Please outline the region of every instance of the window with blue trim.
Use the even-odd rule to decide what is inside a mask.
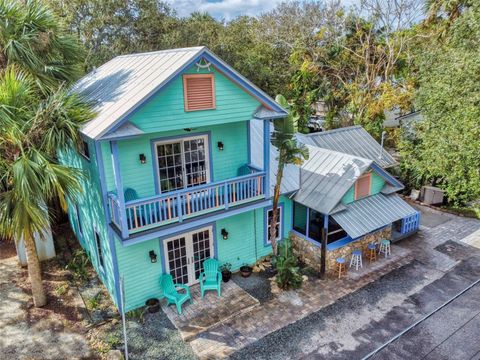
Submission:
[[[83,230],[81,221],[80,212],[78,206],[78,204],[75,204],[75,210],[76,216],[77,226],[79,233],[79,235],[83,236]]]
[[[96,248],[97,248],[97,254],[99,267],[100,267],[102,271],[104,267],[104,260],[102,247],[101,243],[101,239],[99,234],[97,230],[95,228],[94,232]]]
[[[174,141],[157,142],[155,145],[157,159],[159,179],[159,188],[161,193],[209,183],[209,172],[208,135],[185,138]]]
[[[90,154],[88,142],[82,139],[80,141],[79,147],[79,151],[80,153],[85,159],[90,160]]]
[[[282,236],[281,232],[282,226],[281,227],[283,214],[282,213],[282,207],[278,206],[276,210],[277,210],[277,220],[275,224],[272,224],[273,213],[273,209],[271,209],[267,210],[267,232],[266,243],[271,244],[270,233],[272,225],[275,226],[275,230],[276,238],[275,236],[276,241],[281,240]]]
[[[329,244],[334,242],[345,238],[349,236],[348,235],[342,227],[334,220],[332,216],[329,216],[328,227],[327,243]]]

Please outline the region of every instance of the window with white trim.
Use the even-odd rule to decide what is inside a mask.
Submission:
[[[102,268],[103,270],[104,266],[104,261],[103,252],[101,244],[101,239],[99,234],[97,230],[95,228],[94,232],[96,248],[97,248],[98,263],[101,269]]]
[[[173,141],[159,142],[155,144],[157,160],[159,188],[161,193],[181,189],[208,183],[210,181],[209,176],[209,172],[208,135],[204,135],[181,139]]]
[[[277,210],[277,220],[275,224],[274,223],[275,228],[276,240],[281,240],[282,236],[281,232],[282,214],[282,207],[278,206],[276,210]],[[270,233],[272,225],[273,209],[269,209],[268,211],[267,209],[267,243],[271,243],[270,237]]]

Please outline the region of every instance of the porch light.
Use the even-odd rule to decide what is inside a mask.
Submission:
[[[219,150],[222,151],[224,149],[224,145],[223,142],[219,141],[217,144]]]
[[[141,153],[143,154],[139,154],[139,159],[141,164],[145,164],[146,162],[146,158],[145,154]]]
[[[151,260],[152,263],[156,263],[157,261],[157,256],[154,251],[155,250],[150,250],[149,252],[149,256]]]
[[[228,238],[228,233],[225,228],[222,228],[221,230],[221,234],[224,240],[227,240]]]

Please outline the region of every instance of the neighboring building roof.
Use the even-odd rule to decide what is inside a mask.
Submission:
[[[397,164],[393,157],[384,149],[380,145],[362,126],[352,126],[343,128],[305,135],[299,135],[298,138],[303,143],[339,152],[372,160],[382,167],[387,168]]]
[[[337,206],[346,192],[350,189],[360,175],[361,175],[372,165],[372,160],[367,159],[309,145],[307,145],[309,152],[309,159],[302,164],[300,174],[300,188],[294,197],[295,201],[303,205],[325,214],[330,214],[333,210],[338,211],[343,210]]]
[[[96,117],[85,125],[81,131],[87,136],[94,139],[99,139],[109,131],[120,125],[132,112],[170,82],[177,75],[203,58],[220,70],[225,75],[255,97],[263,104],[277,113],[288,114],[285,110],[266,94],[249,81],[204,47],[192,47],[120,56],[116,57],[85,76],[72,87],[72,91],[81,95],[92,104]]]
[[[356,201],[346,205],[346,210],[331,215],[335,220],[347,233],[353,239],[357,238],[403,218],[416,213],[417,211],[404,201],[396,194],[385,195],[381,193]]]
[[[263,120],[250,120],[250,130],[251,152],[252,156],[251,160],[251,164],[261,169],[263,168]],[[287,165],[284,169],[284,176],[283,176],[280,190],[281,194],[287,194],[298,190],[300,186],[300,167],[293,165]],[[274,146],[270,144],[270,179],[271,193],[273,193],[273,189],[276,181],[276,175],[278,164],[278,151]],[[273,124],[270,124],[271,131],[273,131]]]
[[[400,127],[409,126],[411,122],[416,121],[422,121],[423,117],[420,111],[421,110],[417,110],[404,115],[399,115],[401,116],[396,115],[395,117],[387,117],[385,121],[383,122],[383,126],[386,128],[396,128]]]

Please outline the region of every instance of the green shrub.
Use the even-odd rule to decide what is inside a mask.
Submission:
[[[68,291],[68,284],[64,283],[62,283],[55,288],[55,292],[57,296],[61,296],[65,295]]]
[[[88,264],[89,260],[87,255],[82,248],[75,250],[71,259],[67,265],[66,268],[71,272],[73,277],[75,281],[86,282],[88,279]]]
[[[92,310],[97,309],[100,305],[101,298],[101,294],[100,293],[95,296],[88,299],[87,298],[86,305],[86,306],[88,310]]]
[[[144,308],[139,308],[132,310],[125,313],[126,318],[130,320],[139,321],[137,322],[143,323],[144,319]]]
[[[274,263],[277,270],[276,281],[279,287],[283,289],[288,289],[292,288],[294,289],[299,288],[302,284],[303,279],[299,269],[298,264],[297,258],[293,254],[291,242],[288,238],[279,243],[278,250],[278,254],[275,259]]]

